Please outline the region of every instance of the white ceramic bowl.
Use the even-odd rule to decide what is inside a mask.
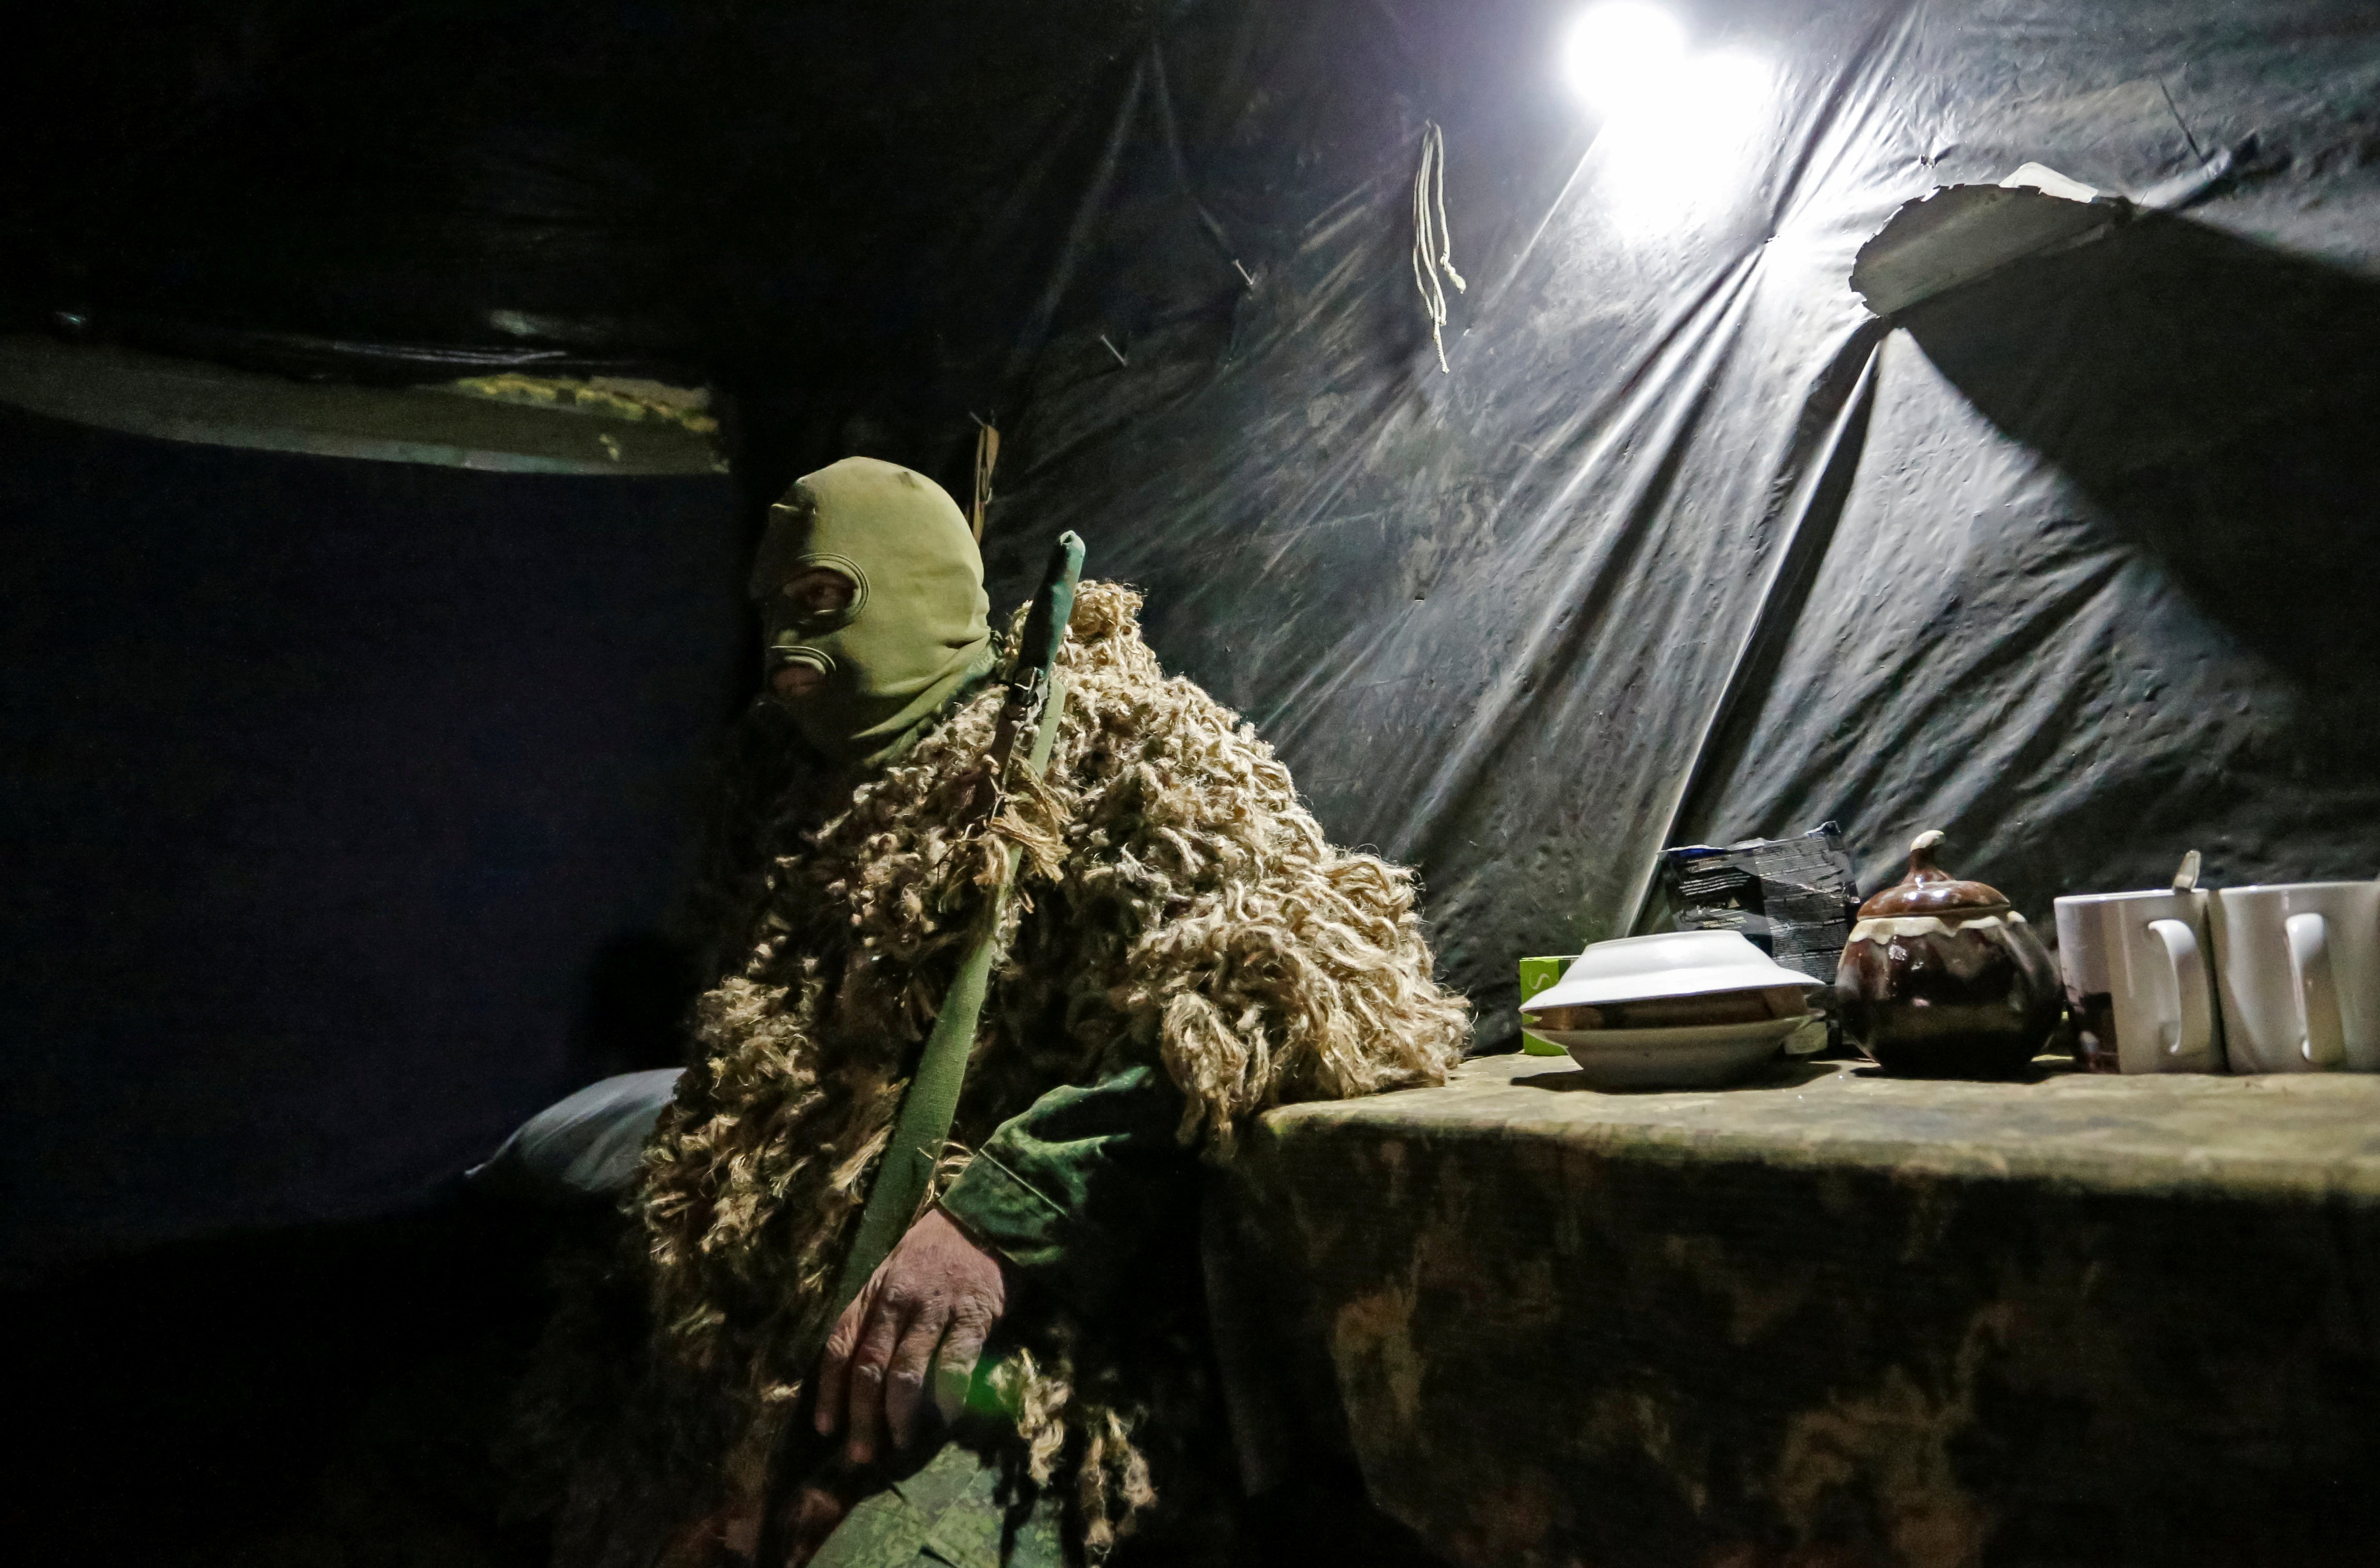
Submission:
[[[1807,1017],[1786,1017],[1728,1025],[1624,1030],[1537,1031],[1546,1039],[1563,1047],[1595,1087],[1609,1088],[1683,1088],[1718,1087],[1747,1076],[1781,1053],[1790,1037],[1811,1022]]]

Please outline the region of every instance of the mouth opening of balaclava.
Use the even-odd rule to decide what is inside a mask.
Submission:
[[[840,765],[874,765],[898,753],[952,697],[989,670],[992,658],[980,555],[962,512],[942,487],[911,469],[872,458],[848,457],[796,480],[774,507],[749,586],[768,640],[764,675],[809,743]]]

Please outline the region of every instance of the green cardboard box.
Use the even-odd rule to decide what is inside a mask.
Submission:
[[[1554,986],[1576,954],[1524,957],[1519,960],[1520,994],[1523,1002]],[[1560,1047],[1524,1028],[1521,1035],[1522,1051],[1527,1054],[1542,1056],[1566,1056],[1567,1052]]]

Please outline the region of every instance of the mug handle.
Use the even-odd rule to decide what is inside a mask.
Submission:
[[[2345,1061],[2343,1028],[2330,956],[2326,921],[2320,913],[2308,912],[2289,917],[2285,925],[2292,978],[2299,1007],[2300,1052],[2316,1071],[2333,1068]]]
[[[2160,972],[2158,1067],[2165,1068],[2174,1058],[2194,1063],[2204,1060],[2212,1051],[2213,1022],[2208,1000],[2209,986],[2204,951],[2192,926],[2182,920],[2161,918],[2149,922],[2148,930],[2159,940],[2167,962]]]

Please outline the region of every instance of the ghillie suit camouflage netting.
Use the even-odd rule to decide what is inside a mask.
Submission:
[[[560,1459],[560,1562],[646,1568],[687,1519],[732,1517],[762,1479],[771,1439],[811,1370],[792,1351],[820,1326],[840,1259],[914,1063],[1004,843],[1023,848],[1009,958],[995,978],[953,1133],[954,1156],[1051,1088],[1137,1062],[1160,1062],[1184,1097],[1181,1137],[1222,1160],[1245,1119],[1270,1104],[1439,1082],[1467,1038],[1465,1004],[1435,985],[1406,870],[1329,845],[1268,746],[1193,683],[1166,677],[1138,634],[1132,590],[1086,582],[1059,667],[1069,694],[1048,778],[987,826],[964,827],[1001,701],[996,688],[965,699],[904,758],[820,808],[798,807],[806,781],[789,775],[761,872],[744,891],[748,958],[701,1001],[696,1061],[650,1145],[636,1202],[643,1310],[608,1328],[643,1342],[608,1378],[544,1379],[546,1431],[578,1434]],[[1172,1435],[1204,1424],[1193,1292],[1120,1324],[1078,1321],[1041,1302],[1003,1326],[1018,1469],[1067,1490],[1070,1533],[1087,1558],[1099,1560],[1169,1487]]]

